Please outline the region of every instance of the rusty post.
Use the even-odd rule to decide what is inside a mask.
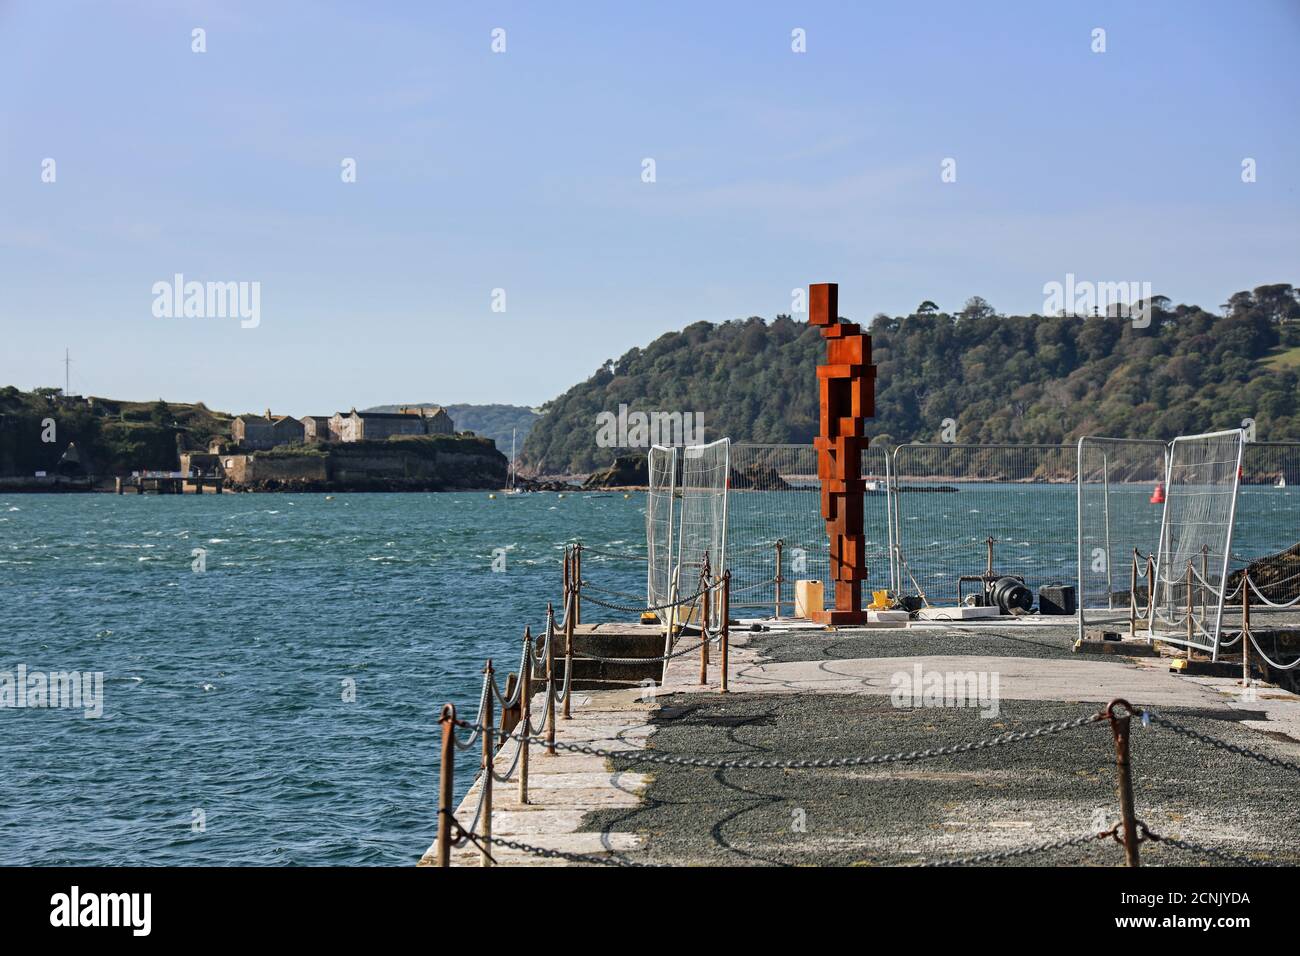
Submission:
[[[487,687],[482,727],[483,747],[482,783],[483,791],[483,812],[481,826],[482,845],[480,855],[480,866],[489,868],[493,863],[488,851],[492,834],[494,747],[495,729],[493,723],[494,697],[495,687],[492,660],[488,659],[485,665],[485,680]]]
[[[711,594],[709,590],[709,583],[710,569],[708,551],[703,556],[700,579],[700,585],[702,606],[701,617],[701,646],[700,669],[700,685],[708,685],[708,673],[709,653],[708,649],[710,617]]]
[[[581,624],[582,565],[582,544],[576,544],[572,585],[575,589],[574,612],[574,624]]]
[[[775,593],[775,612],[774,619],[779,620],[781,616],[783,572],[783,539],[777,539],[775,546],[775,575],[774,579]]]
[[[1202,548],[1201,595],[1201,612],[1203,621],[1208,619],[1206,588],[1208,580],[1208,544],[1203,544]],[[1220,584],[1226,588],[1226,581]]]
[[[571,545],[565,544],[563,564],[563,588],[562,592],[566,597],[566,617],[568,612],[567,596],[569,592],[571,583],[571,567],[570,563]]]
[[[1250,583],[1248,571],[1243,568],[1241,584],[1243,593],[1242,600],[1242,686],[1247,688],[1250,684]]]
[[[1155,583],[1153,578],[1154,568],[1154,555],[1149,553],[1147,557],[1147,571],[1146,576],[1148,632],[1148,644],[1154,645],[1153,621],[1154,607],[1154,591]]]
[[[1186,573],[1187,593],[1186,608],[1187,612],[1186,631],[1186,639],[1187,643],[1186,654],[1187,660],[1191,661],[1191,645],[1194,634],[1193,622],[1194,618],[1193,575],[1193,565],[1191,559],[1188,559]]]
[[[1129,634],[1130,640],[1136,636],[1137,601],[1136,592],[1138,576],[1137,570],[1139,553],[1136,546],[1133,551],[1130,586],[1130,599]]]
[[[565,720],[571,719],[571,702],[573,683],[572,669],[573,665],[573,654],[574,624],[571,611],[566,608],[565,619],[565,657],[566,679],[569,689],[564,698],[562,715]],[[566,597],[567,602],[572,602],[572,594]],[[573,605],[569,604],[568,609]]]
[[[448,703],[443,706],[441,713],[442,736],[440,756],[439,805],[437,828],[436,866],[448,868],[450,853],[450,835],[454,781],[454,758],[455,754],[454,739],[456,716],[456,710],[454,704]]]
[[[556,756],[555,745],[555,663],[553,613],[548,602],[548,624],[546,636],[546,696],[547,700],[545,715],[546,756]]]
[[[524,634],[524,663],[521,674],[520,695],[521,703],[520,738],[518,744],[521,749],[519,764],[518,798],[521,805],[527,805],[529,801],[528,794],[528,779],[530,742],[527,738],[531,735],[530,718],[532,689],[531,684],[533,665],[533,645],[530,629],[526,626]]]
[[[721,676],[721,692],[726,693],[728,689],[729,622],[730,600],[730,569],[724,571],[722,582],[722,606],[720,662]]]
[[[1130,726],[1133,709],[1126,700],[1116,698],[1107,707],[1106,714],[1110,721],[1115,743],[1117,774],[1117,784],[1124,838],[1123,842],[1127,867],[1140,867],[1138,834],[1131,774],[1130,749]],[[1122,706],[1125,712],[1121,717],[1116,712],[1116,706]]]

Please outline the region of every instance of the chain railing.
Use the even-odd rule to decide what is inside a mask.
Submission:
[[[1129,741],[1131,717],[1200,743],[1267,765],[1300,774],[1300,764],[1224,741],[1117,698],[1102,710],[1027,730],[921,750],[827,758],[802,757],[776,760],[722,759],[661,754],[646,750],[615,750],[557,740],[556,719],[570,720],[574,662],[661,664],[700,651],[699,683],[707,687],[711,645],[720,651],[720,692],[727,692],[729,663],[730,570],[713,579],[707,553],[703,557],[697,590],[686,599],[676,599],[658,608],[616,608],[627,611],[672,610],[666,621],[664,654],[649,658],[625,658],[575,652],[574,639],[583,593],[582,544],[565,548],[563,618],[557,626],[554,607],[548,603],[542,636],[535,641],[529,626],[524,629],[518,679],[512,674],[504,692],[498,685],[492,659],[486,660],[477,715],[473,721],[462,720],[450,702],[441,709],[442,736],[436,866],[450,866],[450,850],[470,844],[478,849],[481,866],[494,866],[493,846],[544,858],[611,866],[652,865],[606,856],[571,853],[492,836],[494,783],[506,783],[517,774],[518,803],[529,805],[530,750],[537,745],[547,757],[562,752],[639,764],[714,770],[812,770],[897,764],[962,755],[1032,741],[1107,721],[1114,737],[1120,820],[1110,829],[1028,846],[923,864],[939,866],[978,865],[1079,846],[1110,837],[1124,848],[1127,866],[1140,866],[1140,844],[1149,842],[1242,864],[1266,863],[1180,838],[1153,834],[1135,812]],[[481,748],[478,798],[468,827],[453,815],[455,751],[472,749],[477,743]],[[1138,579],[1151,580],[1151,557],[1134,549],[1130,577],[1130,635],[1135,635],[1139,616],[1150,615],[1151,596],[1143,609],[1138,599]],[[1243,677],[1248,676],[1250,645],[1263,655],[1250,629],[1250,593],[1262,597],[1246,573],[1231,596],[1242,596]],[[698,620],[700,641],[682,649],[674,645],[686,626],[678,626],[678,612],[685,607],[685,622]],[[541,720],[534,724],[533,697],[539,671],[545,682]],[[505,773],[496,770],[495,757],[509,741],[518,745]],[[1188,566],[1189,603],[1196,570]],[[563,680],[558,675],[557,654],[563,652]],[[715,622],[713,608],[716,593],[720,612]]]
[[[1235,635],[1230,631],[1218,643],[1219,649],[1230,649],[1240,641],[1242,645],[1242,686],[1249,685],[1252,679],[1251,648],[1271,668],[1278,671],[1288,671],[1300,666],[1300,655],[1288,662],[1275,661],[1262,647],[1252,623],[1252,608],[1258,606],[1273,611],[1300,608],[1300,594],[1286,602],[1272,601],[1264,595],[1253,579],[1249,567],[1241,570],[1235,587],[1223,596],[1225,603],[1239,599],[1240,628]],[[1130,639],[1137,639],[1139,619],[1147,622],[1147,642],[1152,643],[1158,639],[1168,642],[1166,637],[1155,635],[1150,626],[1153,604],[1151,589],[1154,556],[1149,554],[1144,556],[1134,547],[1130,574],[1128,635]],[[1174,622],[1186,628],[1188,639],[1185,649],[1189,660],[1191,655],[1191,638],[1202,629],[1197,620],[1197,593],[1205,594],[1208,588],[1203,571],[1189,561],[1184,572],[1185,605],[1183,615]],[[1145,605],[1139,600],[1138,579],[1147,581]],[[1270,587],[1291,582],[1292,577],[1270,583]]]
[[[482,866],[494,865],[488,846],[497,846],[539,857],[610,866],[658,865],[614,857],[577,854],[491,836],[491,780],[505,781],[512,772],[497,776],[491,769],[492,741],[518,741],[515,764],[520,767],[520,801],[525,803],[528,746],[542,745],[550,755],[558,751],[641,764],[715,770],[808,770],[905,763],[960,755],[1032,741],[1103,722],[1109,723],[1115,747],[1116,787],[1121,818],[1111,828],[1013,849],[923,863],[927,866],[980,865],[1085,845],[1110,838],[1124,849],[1126,866],[1139,867],[1141,844],[1154,843],[1240,865],[1273,865],[1272,861],[1235,854],[1178,837],[1156,834],[1136,814],[1130,742],[1132,718],[1139,717],[1143,727],[1154,726],[1220,750],[1300,775],[1300,765],[1186,727],[1149,709],[1138,708],[1118,697],[1101,710],[1023,731],[917,751],[858,755],[848,757],[769,760],[686,757],[635,749],[615,750],[555,740],[552,716],[555,700],[553,667],[548,673],[548,717],[543,734],[533,727],[525,712],[521,730],[497,729],[492,722],[491,697],[476,722],[458,719],[453,704],[442,708],[443,752],[436,865],[449,866],[450,848],[472,843],[479,848]],[[452,815],[451,804],[453,761],[457,730],[470,731],[469,741],[483,739],[485,769],[474,821],[467,829]],[[490,665],[485,670],[485,682],[493,677]]]
[[[499,687],[492,658],[485,662],[478,712],[472,723],[460,719],[453,704],[444,705],[440,719],[442,726],[438,828],[434,864],[448,867],[451,849],[471,844],[479,848],[482,867],[495,864],[488,847],[495,845],[520,850],[528,845],[492,837],[494,782],[506,783],[518,773],[518,802],[529,805],[530,746],[539,745],[547,757],[574,747],[556,741],[556,718],[570,720],[575,660],[605,663],[663,664],[699,650],[701,686],[708,686],[709,647],[716,644],[721,652],[719,692],[728,692],[730,589],[730,570],[713,578],[708,553],[704,552],[697,590],[688,597],[675,599],[657,607],[620,607],[587,595],[588,602],[632,613],[671,610],[665,630],[665,653],[656,657],[622,658],[575,652],[574,633],[580,621],[584,587],[592,587],[582,577],[583,544],[565,546],[563,565],[564,616],[557,626],[553,605],[547,604],[545,625],[541,638],[535,643],[530,626],[524,628],[519,674],[511,674],[504,691]],[[472,820],[467,827],[455,817],[452,809],[456,750],[469,750],[481,741],[479,792]],[[679,650],[674,644],[686,627],[677,625],[677,611],[686,608],[685,622],[699,619],[700,643]],[[532,705],[538,670],[545,676],[544,709],[540,726],[533,723]],[[511,765],[503,774],[496,771],[495,760],[498,749],[512,739],[518,743]],[[541,855],[591,862],[601,858],[547,851]],[[557,676],[557,635],[563,634],[563,680]],[[712,608],[717,599],[721,619],[714,623]],[[499,727],[494,718],[497,703],[501,707]],[[457,729],[470,731],[467,737],[458,736]]]

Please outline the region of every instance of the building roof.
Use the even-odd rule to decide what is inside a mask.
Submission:
[[[234,420],[240,420],[247,423],[255,421],[260,422],[270,422],[276,424],[289,420],[296,422],[299,420],[287,415],[271,415],[269,412],[265,414],[255,414],[249,413],[237,415]]]
[[[373,412],[359,412],[355,410],[344,413],[337,413],[343,417],[348,417],[355,416],[362,419],[385,419],[408,420],[415,417],[421,417],[416,413],[409,412],[405,413]]]

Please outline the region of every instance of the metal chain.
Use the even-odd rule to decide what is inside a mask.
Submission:
[[[1255,594],[1267,607],[1275,609],[1285,609],[1300,603],[1300,595],[1285,603],[1278,603],[1271,601],[1264,596],[1248,574],[1243,577],[1243,583],[1247,583]],[[1300,576],[1296,575],[1268,584],[1264,586],[1270,589],[1294,579]]]
[[[1072,720],[1044,725],[1032,731],[1012,733],[961,744],[927,750],[842,758],[800,759],[773,761],[683,758],[637,750],[609,751],[585,745],[554,742],[555,748],[597,757],[693,768],[734,770],[751,769],[822,769],[900,763],[967,753],[1036,739],[1105,720],[1105,713],[1092,713]],[[504,736],[545,746],[550,746],[544,737],[513,732]],[[473,728],[471,724],[457,720],[459,726]]]
[[[515,754],[510,766],[503,774],[498,774],[495,767],[495,753],[491,764],[489,768],[492,774],[494,780],[503,783],[507,783],[514,774],[519,765],[522,754],[525,748],[521,746],[515,748]],[[499,732],[493,736],[500,736]]]
[[[777,579],[774,578],[740,587],[731,587],[731,594],[733,595],[763,587],[768,587],[775,583]]]
[[[1143,719],[1167,728],[1179,734],[1228,752],[1300,774],[1300,764],[1294,763],[1207,735],[1177,723],[1150,710],[1136,711]]]
[[[542,847],[497,837],[478,837],[493,845],[516,850],[540,857],[554,859],[563,859],[571,862],[630,868],[649,867],[654,868],[665,867],[667,864],[634,861],[618,857],[605,857],[574,853]]]
[[[716,637],[710,637],[707,641],[703,641],[688,648],[655,657],[637,658],[607,657],[595,655],[574,655],[574,660],[588,660],[606,663],[623,663],[630,664],[653,663],[662,663],[698,650],[706,643],[711,644],[720,644],[720,639]]]
[[[472,726],[478,728],[466,740],[462,740],[453,733],[452,737],[454,746],[459,750],[465,751],[473,747],[477,740],[481,731],[481,722],[487,702],[489,691],[487,676],[485,672],[483,679],[479,703],[478,713]]]
[[[652,612],[690,605],[702,596],[718,586],[717,585],[702,589],[689,597],[680,599],[675,602],[671,602],[655,606],[641,607],[622,606],[602,601],[584,594],[582,599],[584,603],[591,603],[612,610],[624,613],[631,613],[635,614]]]
[[[629,868],[663,868],[672,864],[641,862],[628,859],[567,852],[497,837],[486,837],[469,832],[449,813],[451,822],[457,831],[457,846],[472,842],[486,853],[483,843],[515,850],[547,859],[563,859],[570,862]],[[1110,830],[1013,849],[963,857],[929,861],[919,864],[923,868],[934,868],[979,865],[1016,859],[1051,851],[1086,845],[1115,836],[1115,828]],[[1188,841],[1157,835],[1145,830],[1143,842],[1159,843],[1188,852],[1197,853],[1236,865],[1264,867],[1285,866],[1282,862],[1256,859]],[[499,862],[488,854],[494,865]]]
[[[564,680],[558,691],[551,691],[554,703],[562,704],[570,696],[572,677],[572,669],[566,666]],[[557,662],[562,659],[557,658]]]
[[[471,842],[483,852],[494,865],[497,861],[487,851],[482,842],[480,836],[463,827],[450,810],[440,810],[439,813],[445,814],[456,832],[455,839],[452,845],[457,848],[461,847],[467,842]],[[474,825],[477,826],[477,815]],[[490,838],[486,839],[491,842]]]
[[[1286,671],[1294,669],[1300,665],[1300,656],[1288,664],[1283,665],[1274,660],[1261,648],[1259,642],[1256,640],[1253,628],[1248,628],[1246,633],[1251,643],[1255,648],[1257,653],[1273,668],[1280,671]],[[1275,642],[1274,654],[1278,653],[1276,647],[1277,642],[1275,638]]]
[[[1158,844],[1166,845],[1189,852],[1202,854],[1236,865],[1265,867],[1284,866],[1290,865],[1279,861],[1259,860],[1204,845],[1169,837],[1163,837],[1148,832],[1147,841]]]

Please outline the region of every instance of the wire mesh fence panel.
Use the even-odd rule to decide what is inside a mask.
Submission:
[[[824,522],[820,514],[820,485],[817,474],[817,455],[812,445],[776,445],[736,444],[731,449],[731,476],[728,512],[729,559],[733,608],[765,608],[769,614],[776,614],[778,549],[780,543],[781,615],[792,613],[794,579],[826,580],[829,568],[829,545]]]
[[[865,594],[867,590],[898,590],[898,584],[893,563],[892,508],[890,498],[890,448],[881,444],[864,449],[861,456],[861,474],[866,483],[866,489],[863,512],[868,577],[864,580],[864,604],[870,603]]]
[[[1154,554],[1159,542],[1163,510],[1167,444],[1159,440],[1123,439],[1084,436],[1078,444],[1077,504],[1078,540],[1078,607],[1081,632],[1086,625],[1129,620],[1130,611],[1129,590],[1135,590],[1141,625],[1145,630],[1148,587],[1146,557]],[[1139,551],[1137,585],[1133,588],[1134,550]]]
[[[688,596],[698,591],[701,571],[706,554],[713,575],[720,575],[726,566],[726,542],[728,511],[729,439],[722,439],[708,444],[684,446],[679,452],[681,466],[679,521],[677,533],[677,559],[676,563],[677,591],[680,596]],[[720,608],[720,595],[714,595],[714,611]]]
[[[673,562],[675,554],[673,547],[675,498],[678,467],[678,448],[655,445],[648,452],[648,488],[646,504],[647,576],[647,606],[656,607],[665,604],[669,599]]]
[[[1292,603],[1300,600],[1300,443],[1247,442],[1243,447],[1241,477],[1238,491],[1225,612],[1225,628],[1239,625],[1243,569],[1248,569],[1252,586],[1249,591],[1253,629],[1277,651],[1269,657],[1294,659],[1300,652],[1293,632],[1300,632],[1300,607]],[[1278,630],[1292,633],[1264,637],[1261,632]]]
[[[1281,554],[1295,548],[1300,540],[1300,443],[1270,443],[1250,442],[1243,446],[1241,475],[1233,540],[1233,567],[1240,567],[1268,556]],[[1293,558],[1300,563],[1300,555]]]
[[[992,538],[994,573],[1021,577],[1031,592],[1048,583],[1075,581],[1077,574],[1077,445],[1013,445],[912,444],[900,446],[893,451],[891,474],[896,560],[903,593],[918,594],[931,604],[953,605],[960,600],[961,575],[982,575],[987,569],[988,539]]]
[[[1241,429],[1193,436],[1181,436],[1171,442],[1165,492],[1166,497],[1155,570],[1156,578],[1150,623],[1152,634],[1167,642],[1207,650],[1217,659],[1243,446]]]
[[[829,541],[822,512],[816,449],[810,445],[772,445],[740,444],[732,446],[731,490],[728,520],[728,550],[732,579],[732,607],[763,608],[770,614],[793,615],[797,580],[829,581]],[[863,451],[862,473],[868,484],[864,505],[864,527],[867,538],[868,585],[882,590],[891,587],[887,486],[888,451],[882,446]],[[779,611],[776,580],[779,567],[781,580]]]

